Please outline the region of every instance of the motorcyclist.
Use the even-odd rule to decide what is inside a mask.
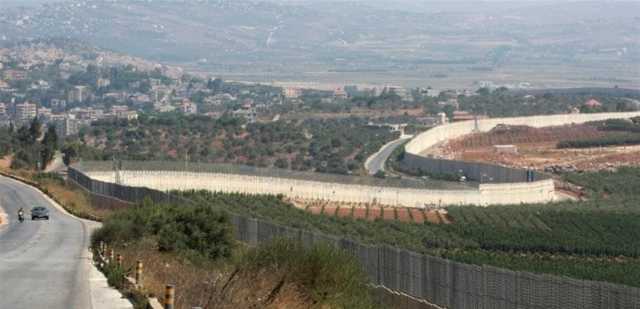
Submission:
[[[22,207],[18,210],[18,217],[20,221],[23,221],[24,219],[24,211]]]

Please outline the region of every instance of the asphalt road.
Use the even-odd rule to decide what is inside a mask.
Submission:
[[[385,163],[393,151],[404,142],[410,138],[401,138],[386,144],[377,152],[367,159],[365,163],[365,167],[370,175],[374,175],[376,173],[381,170],[384,171]]]
[[[43,308],[48,309],[57,309],[92,308],[89,281],[89,272],[90,268],[86,249],[89,244],[88,223],[64,214],[55,207],[41,194],[30,187],[4,177],[0,177],[0,205],[9,216],[9,224],[0,226],[0,308],[23,309]],[[47,207],[50,211],[50,221],[30,221],[29,210],[35,205]],[[25,210],[26,219],[22,224],[17,221],[17,210],[22,206]]]

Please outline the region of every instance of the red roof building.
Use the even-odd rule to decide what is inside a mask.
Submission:
[[[597,108],[602,106],[602,103],[594,99],[590,99],[584,103],[584,106],[591,108]]]

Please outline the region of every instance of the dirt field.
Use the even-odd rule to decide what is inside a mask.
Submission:
[[[564,126],[540,128],[538,129],[524,126],[510,127],[498,127],[489,132],[469,135],[449,142],[440,146],[437,151],[447,158],[460,160],[482,162],[491,162],[507,166],[549,171],[558,170],[581,170],[588,171],[614,168],[619,166],[640,165],[640,146],[625,146],[579,149],[556,149],[557,142],[564,140],[584,139],[600,137],[607,134],[590,125],[569,125]],[[516,152],[501,152],[495,149],[493,145],[516,145]]]
[[[410,222],[421,224],[427,222],[438,224],[448,224],[452,222],[445,210],[424,209],[399,207],[382,207],[378,205],[347,203],[343,203],[324,201],[309,201],[308,200],[289,200],[292,204],[301,209],[305,209],[308,212],[315,215],[323,215],[333,217],[360,219],[371,221],[378,219],[391,221]]]

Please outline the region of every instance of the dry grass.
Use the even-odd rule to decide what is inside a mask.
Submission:
[[[41,185],[41,188],[46,190],[54,199],[69,211],[79,216],[102,219],[109,215],[112,211],[108,209],[102,209],[93,207],[89,195],[82,190],[74,187],[68,184],[59,182],[54,180],[42,180],[37,182]]]
[[[287,273],[263,270],[252,272],[236,269],[233,262],[229,261],[215,263],[203,262],[203,264],[197,265],[182,257],[172,254],[158,252],[151,242],[145,242],[120,249],[119,253],[123,256],[125,269],[134,270],[137,259],[144,263],[143,284],[143,290],[145,294],[156,296],[160,301],[164,293],[165,284],[174,284],[176,288],[176,309],[189,309],[193,307],[230,309],[239,308],[308,308],[312,306],[310,299],[299,286],[285,280]]]

